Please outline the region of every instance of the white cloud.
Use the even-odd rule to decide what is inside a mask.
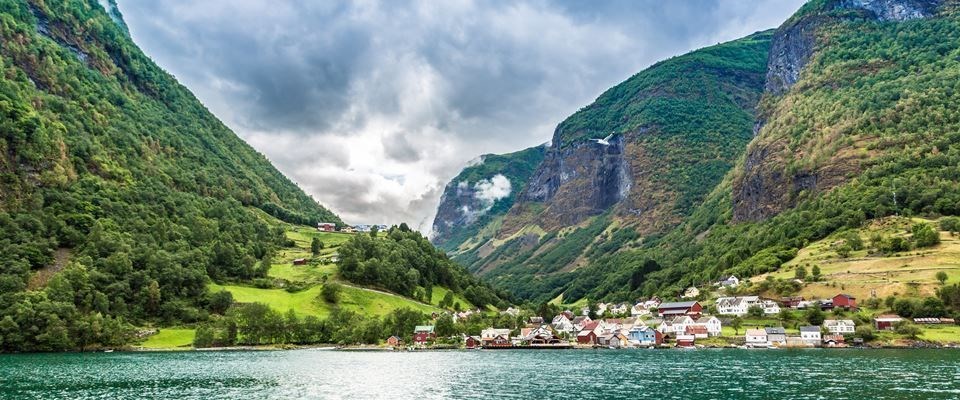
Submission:
[[[488,208],[496,201],[508,197],[511,192],[511,183],[503,174],[497,174],[491,178],[478,181],[474,186],[475,190],[474,196],[483,203],[489,205]]]
[[[119,1],[133,38],[145,52],[192,90],[208,108],[310,194],[351,223],[407,223],[428,230],[444,184],[479,154],[510,152],[548,141],[556,124],[613,85],[660,59],[779,25],[803,0],[768,0],[748,3],[739,0],[559,2],[549,0],[501,1],[375,1],[215,0]]]

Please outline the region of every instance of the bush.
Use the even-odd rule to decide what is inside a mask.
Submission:
[[[914,243],[917,248],[930,247],[940,243],[939,233],[929,224],[922,223],[913,225],[911,230]]]
[[[338,283],[331,282],[323,285],[321,294],[325,301],[329,303],[334,304],[338,303],[340,299],[340,295],[342,291],[342,285]]]
[[[865,325],[856,328],[854,337],[862,338],[866,342],[873,341],[876,337],[874,329],[871,326]]]

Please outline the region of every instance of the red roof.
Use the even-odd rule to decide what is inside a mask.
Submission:
[[[582,330],[592,330],[596,329],[599,325],[600,321],[592,321],[588,323],[587,323],[583,326]]]
[[[706,326],[698,325],[688,325],[685,329],[685,333],[689,335],[690,334],[708,334],[708,331]]]
[[[835,298],[840,297],[844,297],[848,299],[856,299],[856,298],[847,294],[841,293],[833,297]]]

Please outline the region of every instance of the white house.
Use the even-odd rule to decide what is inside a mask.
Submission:
[[[606,312],[608,308],[608,304],[604,303],[597,303],[596,307],[597,307],[596,311],[596,315],[601,316]]]
[[[507,307],[509,308],[501,312],[501,314],[507,314],[515,317],[519,314],[520,310],[516,308],[512,307]]]
[[[770,345],[768,340],[767,333],[764,329],[747,329],[745,335],[746,345],[754,347],[766,347]]]
[[[571,320],[567,318],[564,314],[559,314],[553,318],[551,325],[557,331],[570,333],[574,331],[574,326]]]
[[[584,326],[585,326],[592,321],[589,316],[576,316],[571,322],[575,331],[578,332],[582,330]]]
[[[740,280],[735,276],[732,276],[722,279],[716,283],[717,286],[730,287],[735,287],[739,286],[740,282]]]
[[[851,320],[825,320],[823,325],[830,333],[835,334],[850,334],[855,332],[855,323]]]
[[[679,316],[672,319],[663,321],[659,326],[658,331],[665,335],[673,335],[684,334],[687,326],[694,324],[694,320],[688,316]]]
[[[742,316],[747,314],[749,308],[759,302],[759,296],[741,296],[739,297],[719,297],[716,302],[717,313],[723,315],[731,315]]]
[[[807,344],[815,346],[820,346],[822,339],[821,332],[821,328],[818,326],[800,326],[800,336],[802,341]]]
[[[699,296],[701,291],[697,288],[692,286],[688,288],[687,288],[681,298],[695,298]]]
[[[771,300],[761,300],[761,306],[763,309],[765,314],[769,315],[772,314],[779,314],[781,311],[780,305],[776,302]]]
[[[722,329],[722,323],[719,319],[714,316],[703,316],[695,321],[696,324],[705,326],[708,332],[709,336],[720,336]]]
[[[627,303],[612,304],[612,303],[608,305],[608,311],[612,314],[619,315],[626,314],[630,307]]]

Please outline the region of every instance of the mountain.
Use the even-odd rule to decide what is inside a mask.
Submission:
[[[655,65],[614,88],[559,125],[547,155],[511,209],[494,239],[454,255],[460,262],[521,297],[543,302],[560,296],[567,302],[583,298],[619,300],[656,294],[674,297],[685,286],[707,282],[726,274],[750,276],[778,270],[809,244],[895,214],[935,217],[960,214],[960,187],[956,184],[960,150],[957,73],[960,69],[960,21],[957,2],[926,0],[816,0],[808,3],[775,31],[700,50]],[[590,141],[613,133],[609,146]]]
[[[531,175],[544,158],[546,146],[542,145],[512,153],[500,155],[489,154],[481,156],[476,162],[464,169],[445,187],[433,225],[432,241],[438,246],[449,251],[457,250],[461,245],[471,245],[466,240],[481,241],[488,239],[481,232],[495,233],[496,226],[513,205],[518,193],[524,189]]]
[[[90,341],[110,342],[123,341],[118,332],[129,323],[187,323],[204,319],[208,309],[206,285],[209,279],[251,279],[264,276],[268,267],[263,261],[286,243],[281,223],[313,224],[320,220],[341,223],[338,217],[312,199],[210,113],[187,89],[143,54],[132,41],[113,2],[105,2],[110,14],[96,1],[42,1],[0,0],[0,181],[0,350],[61,350]],[[90,338],[92,326],[104,327],[102,339]]]
[[[763,90],[767,53],[772,32],[761,32],[740,40],[705,48],[655,64],[606,92],[596,100],[559,124],[542,163],[537,167],[503,220],[470,239],[454,253],[458,262],[524,297],[538,286],[532,282],[535,275],[564,278],[565,273],[588,263],[591,256],[625,245],[639,245],[641,236],[658,234],[677,224],[707,195],[733,165],[753,134],[753,112]]]

